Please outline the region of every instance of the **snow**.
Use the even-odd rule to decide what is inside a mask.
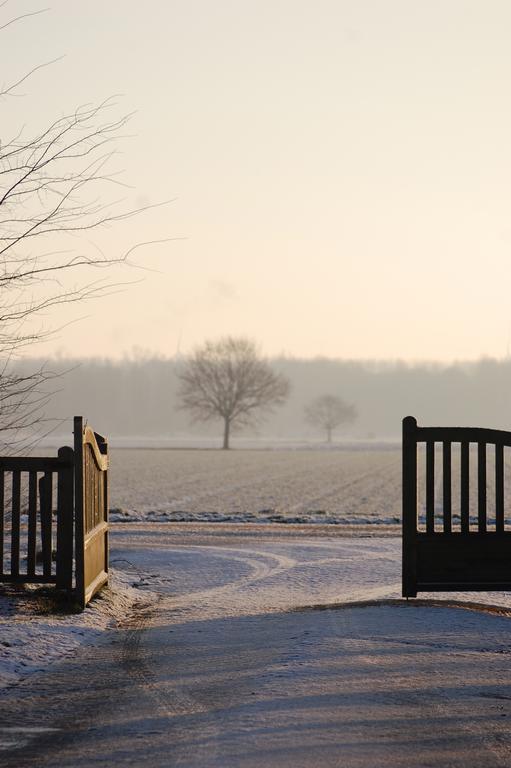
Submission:
[[[111,585],[81,614],[49,614],[47,597],[7,592],[0,601],[0,684],[16,694],[16,682],[87,646],[107,642],[114,628],[130,626],[131,614],[140,615],[142,606],[157,608],[148,617],[140,642],[166,650],[155,654],[155,675],[170,690],[163,696],[173,724],[179,765],[198,764],[194,733],[205,734],[218,720],[215,686],[230,692],[228,719],[222,726],[223,749],[241,749],[239,720],[251,715],[246,725],[259,748],[272,717],[285,718],[296,728],[296,717],[327,716],[323,705],[312,714],[300,709],[312,690],[318,687],[317,700],[322,702],[328,680],[330,698],[339,695],[339,678],[344,686],[342,696],[366,718],[371,696],[388,706],[389,684],[424,709],[431,701],[429,677],[417,676],[419,659],[434,675],[440,658],[443,664],[436,686],[446,689],[434,702],[450,713],[455,708],[486,706],[483,696],[499,698],[504,667],[508,664],[511,593],[426,595],[407,604],[400,599],[401,539],[397,536],[354,535],[362,528],[355,525],[349,536],[341,535],[346,529],[336,526],[183,523],[167,524],[133,522],[129,525],[113,524],[111,535]],[[20,733],[13,727],[0,732],[0,749],[8,750],[38,738],[38,733]],[[365,695],[356,670],[368,667],[373,688]],[[122,727],[131,720],[117,707],[106,708]],[[183,718],[171,718],[177,709],[185,717],[186,729],[178,729]],[[391,682],[385,678],[385,664],[393,664]],[[210,757],[207,765],[223,765],[223,751],[216,762]],[[463,679],[471,673],[470,691],[463,688]],[[409,653],[414,653],[414,665],[408,668]],[[275,701],[287,704],[275,710]],[[153,697],[146,706],[155,707]],[[423,696],[417,686],[426,687]]]
[[[325,524],[344,527],[369,526],[375,529],[394,526],[395,534],[399,533],[401,514],[401,451],[399,446],[363,443],[357,447],[352,444],[326,449],[237,450],[228,452],[217,450],[114,449],[111,454],[112,467],[110,501],[112,522],[213,522],[295,524]],[[452,449],[452,530],[460,529],[460,459],[458,450]],[[495,527],[494,453],[489,449],[487,479],[488,531]],[[425,454],[421,447],[419,451],[418,477],[419,524],[425,527]],[[435,498],[436,520],[440,523],[443,490],[442,463],[440,455],[436,463]],[[473,484],[469,501],[471,526],[477,527],[477,486]],[[477,475],[476,454],[473,450],[470,456],[472,477]],[[511,450],[505,450],[505,461],[511,473]]]
[[[399,599],[401,556],[400,528],[401,482],[401,453],[395,446],[360,447],[356,449],[330,450],[224,451],[113,449],[111,461],[110,490],[112,531],[110,587],[81,614],[54,613],[49,598],[35,588],[25,592],[4,586],[0,600],[0,688],[15,684],[19,680],[86,646],[106,641],[110,631],[123,623],[134,607],[163,595],[174,607],[173,621],[179,622],[194,616],[243,616],[310,607]],[[424,598],[453,605],[459,601],[511,610],[511,596],[505,593],[463,595],[420,595]],[[493,497],[490,487],[488,495],[491,505]]]
[[[385,449],[380,446],[370,449],[366,446],[359,449],[332,450],[224,451],[184,450],[113,450],[111,456],[112,467],[110,493],[111,520],[118,522],[148,521],[155,522],[234,522],[296,524],[314,523],[336,525],[397,525],[400,520],[401,488],[400,484],[401,456],[395,445]]]
[[[80,614],[55,612],[49,591],[4,586],[0,601],[0,688],[13,684],[20,678],[45,668],[53,662],[78,651],[81,646],[103,642],[109,631],[122,624],[131,611],[142,603],[153,602],[158,595],[171,596],[176,623],[197,613],[202,618],[261,614],[274,611],[400,599],[401,541],[397,536],[378,536],[369,528],[365,537],[357,535],[363,528],[355,525],[348,536],[340,535],[341,528],[329,526],[285,526],[208,523],[163,525],[147,523],[112,526],[110,586]],[[461,593],[444,595],[424,594],[420,598],[452,605],[458,603],[493,606],[511,610],[511,595],[507,593]]]
[[[44,669],[53,662],[78,651],[80,647],[100,642],[108,630],[115,627],[133,608],[140,599],[138,591],[131,585],[134,580],[115,570],[110,574],[110,588],[106,590],[82,613],[72,613],[72,608],[55,602],[50,589],[39,589],[27,587],[4,586],[0,595],[0,689],[15,683],[22,677]]]

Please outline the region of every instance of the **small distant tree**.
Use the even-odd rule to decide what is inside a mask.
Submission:
[[[342,424],[352,423],[357,417],[357,413],[356,408],[352,405],[347,403],[339,397],[333,395],[325,394],[314,399],[310,404],[305,407],[305,418],[309,423],[326,431],[326,442],[331,443],[333,430]]]
[[[208,341],[197,349],[183,364],[178,376],[180,383],[178,394],[181,408],[190,412],[194,421],[206,421],[218,419],[223,420],[223,449],[228,449],[231,429],[252,424],[263,413],[269,411],[286,400],[290,388],[288,380],[282,375],[273,372],[268,362],[261,357],[254,342],[245,338],[226,337],[216,341]]]

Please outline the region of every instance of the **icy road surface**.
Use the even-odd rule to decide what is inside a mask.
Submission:
[[[214,525],[141,525],[117,526],[112,535],[112,565],[127,576],[145,603],[112,638],[30,676],[0,696],[0,761],[3,766],[180,766],[188,768],[242,768],[434,766],[494,767],[511,765],[511,621],[505,607],[496,612],[457,607],[452,599],[442,606],[392,602],[399,594],[400,542],[398,538],[345,538],[326,531],[286,527],[285,535],[273,527]],[[477,595],[479,601],[511,607],[509,595]],[[381,601],[372,605],[346,606],[350,601]]]

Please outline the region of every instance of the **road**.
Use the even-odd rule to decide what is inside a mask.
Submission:
[[[227,528],[118,525],[112,536],[112,565],[125,571],[140,590],[140,608],[102,643],[30,677],[0,697],[0,728],[6,748],[0,755],[1,766],[166,766],[217,768],[304,767],[457,766],[481,768],[511,765],[511,621],[507,615],[458,607],[392,602],[399,590],[399,540],[280,534],[254,529],[248,536]],[[346,607],[346,601],[373,601]]]

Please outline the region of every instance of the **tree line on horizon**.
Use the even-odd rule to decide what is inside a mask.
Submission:
[[[346,403],[353,403],[358,413],[357,419],[342,429],[342,437],[362,439],[380,438],[399,439],[402,417],[413,414],[421,424],[482,426],[511,430],[511,360],[484,359],[476,362],[445,364],[360,361],[321,358],[313,359],[274,357],[269,360],[273,370],[287,377],[291,385],[289,396],[256,430],[245,428],[242,434],[279,439],[316,439],[322,434],[305,420],[304,407],[323,394],[339,394]],[[117,361],[98,359],[58,359],[47,363],[48,372],[58,377],[57,389],[46,411],[46,417],[63,421],[56,431],[61,435],[68,431],[69,419],[76,414],[84,414],[96,428],[110,436],[162,436],[182,438],[186,436],[217,436],[219,425],[205,423],[189,424],[188,414],[177,409],[179,381],[176,374],[182,360],[146,357]],[[29,370],[45,361],[31,360],[16,363],[21,374],[25,365]]]

